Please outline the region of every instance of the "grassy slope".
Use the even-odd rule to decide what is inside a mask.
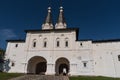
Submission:
[[[115,78],[103,77],[85,77],[82,76],[78,77],[70,77],[70,80],[120,80],[120,78]]]
[[[16,73],[0,73],[0,80],[6,80],[17,77],[22,75],[24,74]]]

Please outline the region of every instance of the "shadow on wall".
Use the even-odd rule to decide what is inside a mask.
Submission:
[[[9,59],[8,59],[4,61],[4,65],[3,68],[4,66],[4,71],[7,72],[10,70],[10,65],[9,67],[10,61]]]

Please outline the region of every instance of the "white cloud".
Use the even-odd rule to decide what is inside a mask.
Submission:
[[[17,36],[14,31],[15,30],[9,29],[0,29],[0,48],[1,48],[5,49],[6,47],[6,40],[13,39],[17,38]]]
[[[17,36],[12,29],[1,29],[0,32],[0,37],[3,39],[10,39],[18,37]]]

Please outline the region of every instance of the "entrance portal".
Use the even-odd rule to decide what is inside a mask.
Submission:
[[[47,67],[47,62],[45,58],[37,56],[36,56],[32,58],[31,58],[28,63],[27,73],[28,72],[30,74],[41,74],[41,75],[45,74]]]
[[[57,75],[67,75],[69,72],[69,61],[65,58],[59,58],[56,62],[55,71]]]
[[[46,63],[47,62],[41,62],[37,64],[36,67],[36,74],[45,74],[46,70],[46,66],[47,68]]]
[[[59,69],[59,74],[67,74],[69,69],[67,64],[60,64]]]

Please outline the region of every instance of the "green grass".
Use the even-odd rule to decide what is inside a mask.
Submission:
[[[120,78],[116,78],[104,77],[90,77],[84,76],[80,76],[78,77],[70,77],[70,80],[120,80]]]
[[[70,80],[120,80],[120,78],[116,78],[104,77],[93,77],[83,76],[79,76],[77,77],[70,77]],[[25,74],[15,73],[0,73],[0,80],[6,80],[20,76],[24,75]]]
[[[20,76],[21,76],[25,74],[15,73],[0,73],[0,80],[6,80]]]

